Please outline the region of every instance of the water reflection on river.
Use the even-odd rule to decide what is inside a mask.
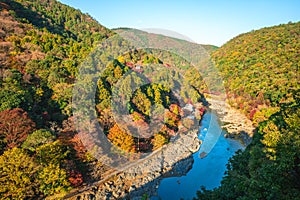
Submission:
[[[198,156],[201,150],[193,154],[194,160],[193,166],[191,170],[184,176],[180,177],[174,177],[164,178],[161,182],[157,192],[159,197],[153,197],[150,199],[174,200],[182,198],[185,199],[191,199],[196,196],[196,192],[201,186],[205,186],[208,189],[212,189],[219,186],[221,182],[223,176],[226,169],[226,165],[230,157],[239,149],[244,149],[244,146],[238,141],[230,139],[224,138],[224,134],[223,131],[220,137],[218,131],[214,131],[216,133],[210,132],[207,136],[211,137],[211,141],[217,139],[215,144],[208,155],[202,159]],[[217,118],[215,114],[209,112],[204,115],[201,123],[201,127],[199,137],[201,139],[205,138],[210,126],[219,126]],[[216,127],[210,130],[217,130]]]

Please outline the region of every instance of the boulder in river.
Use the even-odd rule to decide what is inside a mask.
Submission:
[[[207,155],[207,153],[206,152],[202,152],[201,151],[200,156],[201,159],[206,157]]]

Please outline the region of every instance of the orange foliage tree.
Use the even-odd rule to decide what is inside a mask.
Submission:
[[[123,151],[128,152],[136,152],[135,144],[133,136],[130,135],[126,133],[126,132],[119,128],[119,127],[116,123],[109,131],[108,138],[114,145],[122,149]]]

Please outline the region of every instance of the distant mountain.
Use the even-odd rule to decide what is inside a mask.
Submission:
[[[141,30],[146,32],[151,33],[162,35],[174,38],[185,40],[189,42],[195,43],[192,39],[186,36],[181,34],[174,31],[169,30],[165,29],[157,28],[142,28]]]
[[[157,54],[159,59],[176,67],[191,65],[193,65],[197,71],[201,74],[207,85],[210,92],[222,92],[223,94],[224,89],[222,86],[222,80],[219,75],[217,70],[211,61],[210,57],[210,53],[219,47],[212,45],[204,45],[195,43],[181,39],[171,37],[160,34],[153,33],[149,33],[141,30],[129,28],[120,28],[112,30],[126,38],[130,38],[130,40],[135,40],[141,47],[146,48],[153,48],[157,51],[162,50],[165,52]],[[171,58],[168,53],[174,54]],[[183,64],[183,59],[187,61]]]
[[[142,30],[130,28],[116,28],[111,30],[115,31],[117,33],[121,33],[125,31],[129,31],[133,32],[137,34],[144,35],[144,37],[146,37],[152,39],[153,41],[162,42],[162,43],[168,40],[172,40],[178,42],[179,44],[181,43],[182,48],[186,48],[186,46],[191,45],[197,45],[201,46],[207,50],[209,52],[210,52],[217,49],[219,47],[212,45],[210,45],[198,44],[194,42],[193,42],[188,38],[178,33],[162,29],[163,30],[157,29],[142,29]],[[179,47],[178,44],[176,47],[180,48]]]

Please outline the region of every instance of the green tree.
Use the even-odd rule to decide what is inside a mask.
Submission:
[[[35,151],[36,148],[42,145],[47,144],[53,142],[55,138],[54,134],[49,131],[44,129],[40,129],[35,131],[29,135],[28,136],[22,145],[22,148],[28,149],[31,151]]]
[[[0,91],[0,100],[1,98],[0,107],[0,111],[17,108],[18,107],[22,107],[22,104],[27,100],[27,104],[28,103],[32,101],[32,99],[25,99],[28,92],[22,85],[22,74],[17,70],[13,69],[11,70],[3,70],[3,80],[2,84],[0,81],[1,90]]]
[[[70,116],[71,114],[71,106],[72,90],[72,86],[71,84],[63,83],[59,83],[52,87],[53,91],[52,99],[56,102],[57,102],[60,107],[60,108],[65,115]]]
[[[47,165],[51,164],[50,163],[58,165],[62,163],[62,162],[67,156],[70,153],[66,146],[65,146],[58,140],[55,141],[51,143],[48,143],[38,147],[36,150],[36,161],[46,166]]]

